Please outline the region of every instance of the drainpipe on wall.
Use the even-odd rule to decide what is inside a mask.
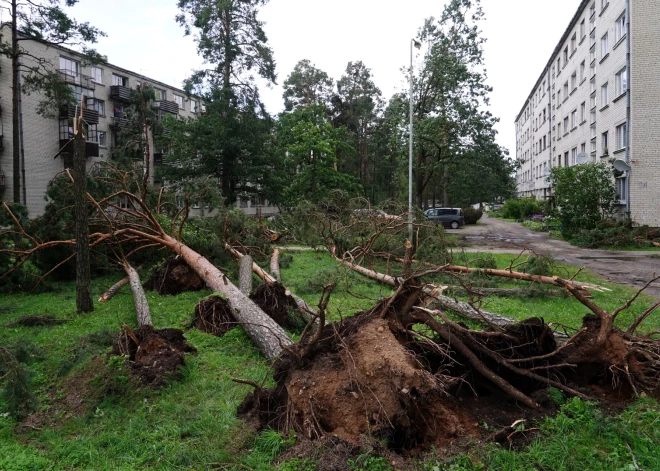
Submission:
[[[23,117],[22,112],[22,97],[21,82],[20,61],[19,57],[18,82],[18,98],[19,120],[19,130],[21,159],[22,177],[22,190],[23,204],[27,207],[26,188],[25,156],[24,147]]]
[[[626,0],[626,44],[627,42],[626,51],[627,91],[626,96],[626,121],[627,143],[625,153],[625,159],[627,164],[630,165],[631,127],[631,42],[631,35],[630,20],[631,16],[630,11],[630,0]],[[626,180],[627,180],[626,190],[627,194],[626,199],[626,214],[629,219],[631,218],[631,203],[630,199],[631,193],[631,170],[629,170]]]

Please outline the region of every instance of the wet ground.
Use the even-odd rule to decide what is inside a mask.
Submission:
[[[485,216],[480,221],[481,225],[468,226],[455,230],[447,229],[448,234],[460,235],[469,246],[465,251],[481,251],[497,253],[517,253],[526,248],[540,254],[549,255],[559,261],[588,268],[607,280],[639,289],[655,276],[660,275],[660,251],[615,251],[586,249],[573,246],[567,242],[553,239],[546,233],[533,232],[517,224]],[[645,291],[660,300],[660,281],[656,281]]]

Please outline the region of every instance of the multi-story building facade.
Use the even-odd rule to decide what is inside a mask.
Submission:
[[[79,101],[83,96],[84,117],[88,125],[86,152],[88,168],[101,161],[110,159],[112,149],[122,128],[127,124],[126,108],[129,102],[130,90],[142,84],[148,84],[155,89],[156,99],[152,105],[157,116],[161,117],[167,114],[182,118],[196,117],[204,112],[204,103],[197,98],[188,96],[184,91],[145,76],[111,64],[107,60],[97,65],[86,65],[81,55],[73,50],[22,36],[21,47],[30,54],[22,59],[26,62],[36,58],[45,61],[47,68],[58,73],[61,80],[71,87]],[[42,215],[46,203],[45,196],[48,183],[59,173],[72,164],[72,118],[77,110],[75,106],[63,107],[56,118],[47,118],[37,112],[39,104],[44,98],[39,92],[27,95],[22,93],[19,113],[21,164],[21,202],[27,206],[31,217]],[[0,149],[0,200],[12,201],[13,189],[12,94],[11,59],[0,55],[0,124],[1,142]],[[260,211],[267,215],[275,212],[276,208],[261,205],[250,197],[241,197],[236,204],[245,212],[253,215]],[[150,134],[150,155],[143,157],[150,159],[151,169],[163,163],[163,150],[156,147]],[[191,215],[204,215],[205,209],[196,205],[191,210]]]
[[[552,189],[547,177],[551,168],[590,162],[616,163],[619,169],[616,186],[620,196],[620,209],[637,223],[660,227],[660,142],[660,61],[656,50],[660,42],[660,11],[655,0],[583,0],[516,119],[516,154],[519,165],[516,178],[518,196],[552,197]]]

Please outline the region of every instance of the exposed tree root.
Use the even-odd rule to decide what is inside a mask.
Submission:
[[[256,388],[246,398],[238,412],[258,421],[260,426],[286,430],[291,429],[310,439],[333,436],[356,445],[364,434],[382,438],[393,451],[409,451],[442,445],[461,437],[481,435],[474,423],[479,421],[471,407],[462,404],[495,394],[502,398],[491,407],[507,409],[517,402],[521,418],[535,416],[547,406],[537,398],[549,387],[560,389],[567,395],[585,399],[594,397],[595,391],[610,391],[612,396],[632,397],[636,390],[657,395],[660,375],[660,344],[647,338],[633,337],[613,328],[604,349],[593,347],[601,329],[597,316],[586,316],[583,329],[559,346],[551,329],[538,317],[495,330],[475,331],[451,320],[441,311],[423,307],[422,285],[413,278],[399,285],[394,295],[380,302],[369,311],[306,333],[299,343],[287,347],[275,364],[275,389]],[[509,441],[516,435],[514,428],[509,427],[493,439]]]
[[[183,332],[177,329],[164,329],[156,330],[151,326],[145,325],[133,331],[127,325],[112,349],[114,355],[127,355],[131,362],[130,367],[134,374],[146,384],[155,387],[162,385],[172,378],[184,363],[184,353],[195,352],[195,348],[188,343],[183,336]]]
[[[177,295],[187,291],[199,291],[205,288],[205,283],[197,273],[192,269],[188,265],[182,258],[173,256],[168,258],[164,263],[153,272],[151,277],[145,284],[145,288],[156,291],[162,295]]]

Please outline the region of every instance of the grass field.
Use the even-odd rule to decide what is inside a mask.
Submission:
[[[227,470],[314,470],[314,458],[292,460],[276,467],[278,453],[296,440],[269,432],[256,434],[236,417],[236,408],[251,388],[229,381],[236,376],[260,382],[269,375],[269,366],[241,329],[234,329],[220,339],[190,328],[185,335],[198,352],[188,356],[181,377],[159,391],[133,387],[121,367],[122,359],[108,359],[110,333],[118,332],[123,324],[135,325],[133,302],[127,286],[107,304],[96,304],[94,314],[76,315],[74,283],[59,283],[52,292],[30,295],[22,294],[0,297],[0,345],[22,348],[31,374],[39,415],[50,419],[30,422],[31,427],[20,427],[5,411],[7,405],[0,400],[0,470],[85,470],[90,469],[141,470],[145,469],[182,470],[220,469]],[[533,443],[519,452],[510,452],[494,446],[475,449],[472,453],[448,459],[430,456],[418,463],[419,470],[613,470],[634,470],[633,455],[643,470],[660,469],[660,406],[650,399],[642,399],[615,417],[606,417],[597,406],[577,400],[568,401],[558,416],[533,425],[542,429]],[[334,280],[338,284],[329,306],[333,320],[368,308],[392,290],[339,267],[325,252],[295,252],[289,265],[281,270],[284,283],[314,306],[318,301],[320,286]],[[516,318],[539,316],[577,328],[586,309],[570,298],[540,296],[521,298],[489,298],[484,308]],[[149,291],[148,296],[155,326],[187,329],[196,302],[210,293],[189,293],[166,298]],[[69,322],[51,327],[6,327],[7,323],[29,314],[52,314]],[[626,287],[602,283],[613,291],[594,294],[594,300],[607,309],[620,305],[634,292]],[[89,379],[84,391],[87,403],[79,415],[67,414],[62,406],[73,388],[83,384],[75,378]],[[351,470],[392,470],[386,460],[366,454],[350,464]],[[624,323],[643,310],[650,300],[643,295],[620,320]],[[107,277],[94,279],[93,288],[95,299],[117,279]],[[495,255],[497,266],[506,267],[513,256]],[[577,279],[601,283],[591,272],[581,272]],[[660,323],[654,318],[646,327],[657,329]],[[481,254],[466,254],[469,259],[482,258]],[[559,267],[559,271],[576,271],[569,267]]]

